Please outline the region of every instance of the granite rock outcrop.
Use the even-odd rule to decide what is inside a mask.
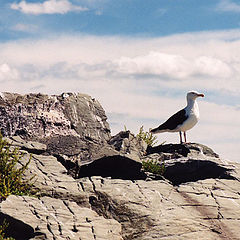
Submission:
[[[15,133],[5,138],[14,146],[19,148],[26,153],[20,163],[25,165],[31,153],[32,159],[24,176],[27,180],[31,176],[36,176],[33,187],[38,190],[37,196],[10,196],[0,203],[0,224],[5,219],[10,223],[6,234],[17,239],[45,239],[120,240],[181,240],[204,239],[208,240],[225,239],[240,240],[239,234],[240,222],[240,164],[222,159],[210,148],[201,144],[191,143],[181,145],[177,144],[166,144],[151,148],[147,146],[128,131],[99,140],[99,148],[95,148],[92,158],[84,159],[76,176],[68,173],[76,162],[71,161],[73,165],[69,164],[53,152],[49,151],[48,142],[41,141]],[[142,161],[152,161],[163,161],[165,169],[164,175],[160,176],[144,172],[142,168]]]
[[[65,93],[58,95],[30,94],[23,95],[5,92],[0,94],[0,127],[2,135],[7,137],[16,136],[20,136],[24,139],[38,142],[46,144],[48,153],[58,156],[61,156],[66,162],[70,161],[75,162],[79,165],[89,161],[94,153],[99,151],[107,142],[111,138],[110,130],[106,115],[104,110],[98,101],[85,94]]]
[[[6,219],[10,222],[9,235],[19,239],[117,239],[131,240],[170,239],[174,240],[183,239],[239,239],[238,232],[240,225],[239,215],[240,211],[240,199],[239,188],[240,164],[228,162],[221,159],[207,147],[198,144],[172,145],[172,153],[165,151],[151,153],[142,158],[159,158],[164,159],[166,171],[163,179],[146,178],[138,179],[125,178],[125,173],[120,171],[118,178],[99,176],[91,176],[75,178],[67,174],[67,169],[60,163],[56,157],[44,154],[44,145],[33,142],[28,142],[18,137],[8,139],[12,145],[23,149],[26,153],[21,163],[25,164],[31,153],[32,159],[26,174],[26,178],[36,174],[35,188],[40,190],[41,194],[37,197],[21,196],[11,196],[0,204],[0,221]],[[180,155],[181,148],[188,149],[189,152],[187,156]],[[34,153],[33,145],[38,153]],[[177,166],[173,171],[172,166]],[[175,157],[178,152],[178,158]],[[219,167],[220,171],[216,171]]]

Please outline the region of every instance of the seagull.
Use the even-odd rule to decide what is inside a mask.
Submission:
[[[151,133],[154,134],[165,132],[179,132],[180,138],[180,144],[182,144],[183,143],[182,138],[182,132],[184,133],[184,137],[185,143],[187,142],[186,137],[186,131],[190,129],[195,126],[199,119],[199,110],[198,105],[196,99],[199,97],[204,97],[204,93],[199,93],[195,91],[191,91],[187,93],[187,106],[173,115],[165,122],[158,127],[150,130]]]

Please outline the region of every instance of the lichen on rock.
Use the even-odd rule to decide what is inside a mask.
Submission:
[[[84,94],[64,93],[60,95],[29,94],[23,95],[12,93],[1,93],[0,98],[0,128],[3,136],[9,137],[17,135],[26,140],[38,141],[47,145],[47,151],[52,154],[56,155],[60,155],[71,161],[76,162],[80,165],[85,162],[88,162],[93,152],[97,151],[100,147],[105,145],[110,138],[110,129],[105,112],[99,102],[89,96]]]

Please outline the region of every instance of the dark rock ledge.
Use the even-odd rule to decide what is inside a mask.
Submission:
[[[37,239],[126,240],[149,240],[154,239],[181,240],[204,239],[208,240],[223,239],[239,239],[240,215],[240,164],[226,161],[222,159],[208,147],[200,144],[170,144],[149,148],[142,142],[137,139],[129,131],[121,132],[111,138],[105,114],[99,103],[86,95],[78,94],[63,94],[59,96],[52,96],[31,94],[23,96],[15,94],[6,93],[1,95],[0,107],[1,111],[0,124],[2,131],[11,143],[27,153],[21,163],[25,164],[32,153],[32,159],[25,177],[36,175],[35,188],[40,190],[41,195],[37,197],[23,196],[10,196],[0,204],[0,223],[6,218],[9,223],[8,235],[18,239]],[[152,159],[164,161],[166,170],[162,178],[144,173],[141,168],[141,162]]]

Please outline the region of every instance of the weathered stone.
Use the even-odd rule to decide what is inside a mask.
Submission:
[[[8,141],[11,146],[18,148],[22,150],[25,150],[30,153],[40,154],[46,152],[47,150],[47,146],[44,144],[38,142],[30,141],[26,141],[19,136],[14,136],[10,138],[3,138],[3,139]]]
[[[56,157],[44,153],[42,154],[35,154],[32,152],[41,152],[45,149],[46,151],[46,145],[40,143],[29,141],[22,140],[19,136],[15,136],[11,138],[5,138],[13,147],[17,147],[20,151],[25,153],[19,162],[20,166],[26,165],[30,158],[30,162],[23,176],[23,180],[28,180],[33,177],[32,183],[34,188],[39,191],[38,194],[52,197],[59,198],[66,200],[71,200],[81,204],[89,207],[88,200],[85,196],[79,183],[74,180],[72,176],[68,175],[65,167],[58,161]]]
[[[25,173],[25,179],[29,179],[32,177],[34,177],[33,181],[32,179],[33,187],[38,191],[38,195],[44,195],[55,198],[59,198],[63,200],[69,200],[74,201],[83,206],[89,207],[88,199],[86,197],[79,183],[75,181],[75,179],[68,175],[66,170],[62,164],[58,162],[56,158],[52,156],[32,154],[31,156],[31,160]],[[30,156],[27,152],[22,159],[20,163],[24,165],[28,162]]]
[[[104,111],[99,102],[87,95],[82,94],[64,93],[61,95],[54,95],[50,96],[41,94],[32,94],[22,95],[10,93],[1,93],[0,98],[0,128],[3,135],[9,137],[16,135],[20,136],[24,139],[43,143],[47,145],[47,149],[50,154],[67,156],[72,161],[77,161],[80,166],[80,161],[90,161],[92,152],[96,152],[101,146],[105,145],[110,138],[110,131],[109,126],[106,120],[107,118]]]
[[[110,177],[114,178],[127,179],[141,179],[145,178],[145,174],[141,170],[142,166],[140,158],[142,157],[147,147],[132,134],[128,131],[124,132],[121,132],[110,139],[109,144],[103,147],[98,151],[92,155],[92,162],[87,164],[83,164],[80,169],[78,177],[95,176]]]
[[[238,217],[240,196],[238,193],[238,187],[240,187],[240,183],[235,180],[221,179],[223,180],[209,179],[184,184],[175,187],[164,181],[146,181],[140,180],[134,181],[114,180],[97,177],[93,177],[89,180],[88,178],[80,179],[87,195],[89,193],[89,199],[93,209],[100,214],[108,218],[113,218],[122,224],[123,232],[123,238],[128,240],[133,239],[143,240],[150,239],[212,239],[238,239],[238,229],[240,226],[240,221]],[[222,192],[226,191],[228,195],[219,195],[219,187]],[[234,224],[230,227],[226,225],[225,221],[230,221]],[[235,187],[231,188],[234,182]],[[230,203],[233,199],[235,201]]]
[[[223,161],[219,156],[206,146],[200,144],[190,143],[188,144],[181,145],[179,144],[174,145],[172,144],[162,145],[152,148],[148,148],[148,155],[142,158],[143,161],[150,161],[159,162],[159,164],[164,164],[165,171],[163,176],[167,179],[171,181],[174,185],[178,185],[182,183],[200,180],[211,178],[217,178],[234,179],[235,177],[229,173],[235,168]]]
[[[92,155],[92,162],[82,165],[79,171],[78,177],[95,176],[109,177],[123,179],[129,179],[133,180],[146,178],[146,176],[141,169],[142,168],[141,159],[145,153],[147,146],[144,142],[136,138],[133,134],[128,131],[122,131],[110,139],[109,144],[103,147],[98,151]]]
[[[24,237],[15,239],[68,239],[107,239],[143,240],[164,239],[181,240],[190,239],[238,239],[238,230],[240,226],[239,214],[240,198],[239,192],[240,184],[239,178],[240,164],[229,163],[210,155],[206,155],[195,146],[193,150],[189,150],[188,157],[180,157],[174,160],[169,155],[165,160],[166,166],[170,168],[179,162],[182,166],[186,165],[190,174],[185,182],[174,186],[170,181],[162,180],[155,181],[115,179],[96,176],[90,176],[78,179],[74,179],[66,173],[66,169],[59,163],[55,157],[38,154],[34,154],[25,177],[38,175],[34,187],[41,189],[42,193],[48,197],[33,198],[29,197],[10,197],[0,204],[0,219],[6,218],[10,222],[10,226],[14,226],[13,236],[21,236],[23,228],[25,233]],[[209,168],[213,164],[214,168],[210,169],[211,174],[202,180],[195,177],[194,173],[198,175],[204,174],[208,169],[200,167],[204,160]],[[186,172],[181,172],[183,168],[176,168],[172,174],[187,177]],[[214,171],[222,168],[227,177],[223,178]],[[25,154],[22,164],[28,160],[29,154]],[[155,153],[148,156],[155,157],[160,153]],[[127,163],[123,160],[123,167]],[[112,153],[117,153],[116,149]]]
[[[139,139],[133,135],[130,131],[122,131],[120,132],[114,136],[109,140],[109,144],[113,146],[121,155],[125,155],[129,158],[139,161],[144,155],[146,153],[147,145],[144,141]]]
[[[2,223],[5,217],[9,222],[8,234],[16,239],[60,239],[71,239],[94,240],[104,240],[102,239],[111,240],[122,240],[121,233],[121,225],[116,221],[112,219],[105,219],[97,214],[97,213],[88,208],[80,207],[74,202],[46,197],[43,197],[39,199],[31,197],[9,196],[6,201],[2,202],[0,208],[1,213],[0,216],[0,220]],[[23,227],[29,231],[23,232],[23,229],[16,229],[16,225]]]
[[[167,156],[168,159],[170,155],[171,159],[172,158],[186,157],[192,155],[200,154],[205,155],[211,157],[219,158],[219,155],[214,152],[213,150],[206,146],[201,144],[193,143],[187,143],[185,144],[165,144],[159,145],[154,147],[148,146],[147,150],[147,154],[159,153],[162,154],[167,154],[168,158]]]
[[[122,132],[111,138],[104,111],[96,102],[89,97],[84,95],[64,94],[60,96],[51,96],[31,94],[23,96],[5,93],[0,96],[0,125],[5,134],[10,137],[9,141],[26,153],[20,164],[26,164],[32,152],[32,159],[23,179],[28,179],[36,174],[36,180],[32,185],[42,193],[36,197],[23,197],[9,196],[7,200],[0,203],[0,224],[4,218],[10,223],[9,234],[19,239],[98,239],[151,240],[155,239],[170,240],[181,240],[204,239],[208,240],[225,239],[239,240],[240,216],[240,164],[228,162],[222,159],[208,147],[200,144],[188,144],[180,145],[168,144],[146,149],[146,145],[129,132]],[[141,164],[143,160],[155,160],[165,164],[165,173],[161,180],[149,174],[147,178],[141,171]],[[71,177],[67,172],[75,167],[78,179]],[[79,160],[81,160],[81,167],[79,172]],[[39,145],[36,141],[42,141]]]
[[[190,153],[192,154],[196,153],[199,154],[199,153],[206,156],[210,157],[219,158],[219,155],[216,153],[210,148],[202,144],[196,143],[188,143],[186,144],[189,149],[190,149]]]
[[[178,158],[184,156],[186,157],[190,152],[190,149],[184,144],[161,144],[163,145],[153,146],[155,147],[148,146],[147,151],[147,155],[149,155],[155,153],[166,153],[171,154],[171,158]]]

